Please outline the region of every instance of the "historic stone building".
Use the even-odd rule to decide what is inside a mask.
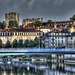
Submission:
[[[42,22],[43,24],[43,18],[39,18],[35,19],[34,18],[30,19],[23,19],[23,24],[22,22],[23,26],[27,26],[29,24],[34,23],[38,21]]]
[[[6,28],[8,28],[9,24],[9,21],[17,21],[18,25],[19,23],[19,13],[13,12],[9,12],[11,13],[7,13],[6,12],[5,17]]]
[[[32,40],[30,39],[34,40],[36,38],[34,37],[39,37],[43,35],[43,32],[40,31],[33,28],[28,28],[22,27],[18,26],[20,27],[15,28],[17,27],[11,28],[0,30],[0,39],[2,39],[2,43],[5,44],[7,41],[8,40],[12,43],[14,39],[17,39],[19,41],[21,39],[23,39],[24,42],[26,39]]]

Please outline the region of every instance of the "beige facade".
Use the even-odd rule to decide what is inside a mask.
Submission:
[[[19,23],[19,14],[15,12],[9,12],[11,13],[7,13],[6,12],[5,17],[6,28],[8,28],[9,24],[9,21],[17,21],[18,25]]]
[[[5,44],[7,41],[8,40],[12,43],[14,39],[17,39],[18,42],[21,38],[24,42],[26,39],[30,40],[34,40],[36,38],[34,37],[39,37],[43,35],[43,33],[41,32],[0,32],[0,39],[1,39],[3,44]]]
[[[35,18],[31,19],[23,19],[23,26],[27,26],[29,24],[34,23],[38,21],[39,21],[43,23],[43,18],[33,19]]]

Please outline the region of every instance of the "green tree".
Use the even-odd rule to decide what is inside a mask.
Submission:
[[[34,22],[36,23],[31,23],[27,25],[29,26],[42,26],[42,23],[39,21]]]
[[[39,47],[39,42],[40,44],[39,38],[35,37],[34,41],[35,45],[35,47]]]
[[[52,20],[48,20],[47,22],[48,24],[52,22]]]
[[[16,39],[14,39],[12,45],[13,43],[13,47],[16,48],[18,45],[18,43]]]
[[[27,38],[24,43],[24,47],[29,47],[29,40]]]
[[[15,23],[15,26],[13,27],[18,27],[19,26],[17,22],[18,21],[13,22]]]
[[[9,27],[13,28],[14,27],[18,27],[18,25],[17,21],[9,21]]]
[[[0,41],[0,48],[4,47],[3,46],[1,38]]]
[[[6,27],[4,20],[3,22],[0,22],[0,27],[1,29],[5,29]]]
[[[41,26],[43,24],[39,21],[37,21],[36,23],[35,21],[35,26]]]
[[[35,41],[31,40],[29,42],[29,47],[34,47],[34,42]]]
[[[73,35],[75,35],[75,32],[72,32],[74,33],[70,33]]]
[[[10,41],[8,39],[5,45],[5,48],[10,48],[11,46]]]
[[[72,21],[74,21],[75,19],[75,14],[69,19]]]
[[[23,40],[21,38],[18,43],[18,47],[23,47]]]

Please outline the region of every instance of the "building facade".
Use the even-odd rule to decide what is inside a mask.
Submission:
[[[39,37],[43,35],[43,32],[42,32],[38,30],[33,29],[19,28],[10,28],[6,29],[0,30],[0,38],[2,41],[4,45],[7,41],[8,40],[12,43],[14,39],[17,39],[19,41],[21,39],[23,39],[24,42],[26,39],[33,40],[36,38],[34,37]]]
[[[38,29],[41,31],[45,34],[51,31],[52,31],[53,27],[43,26],[42,26]]]
[[[42,22],[43,24],[43,18],[36,18],[38,19],[33,18],[31,19],[23,19],[22,25],[25,26],[27,26],[29,24],[34,23],[38,21]]]
[[[9,12],[11,13],[7,13],[5,14],[5,18],[6,28],[10,27],[9,26],[9,21],[17,21],[18,25],[19,23],[19,13],[13,12]]]
[[[75,21],[56,21],[57,26],[61,26],[61,27],[72,24],[75,25]],[[51,22],[49,25],[53,27],[55,23],[56,22]]]
[[[52,31],[48,33],[44,36],[44,39],[43,43],[45,43],[45,48],[66,48],[68,44],[68,36],[70,36],[70,32],[69,32],[65,30],[59,31],[60,30],[55,30],[53,31]]]
[[[70,35],[68,38],[68,43],[67,47],[70,48],[75,48],[75,35]]]

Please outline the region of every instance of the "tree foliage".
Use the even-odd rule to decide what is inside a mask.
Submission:
[[[23,47],[23,40],[21,38],[18,43],[18,47]]]
[[[16,47],[23,48],[21,47],[29,48],[33,48],[34,47],[35,48],[42,47],[42,43],[41,39],[40,39],[36,37],[34,40],[30,40],[26,39],[23,44],[23,40],[21,38],[18,42],[17,39],[14,39],[12,43],[12,45],[8,39],[6,43],[4,46],[6,48],[11,48],[9,47],[18,48]],[[3,46],[1,38],[0,41],[0,48],[4,47]]]
[[[1,38],[0,41],[0,48],[4,47],[3,46]]]
[[[52,22],[52,20],[48,20],[47,22],[48,24]]]
[[[72,32],[74,33],[70,33],[73,35],[75,35],[75,32]]]
[[[4,20],[3,22],[0,22],[0,27],[1,29],[5,29],[6,27]]]
[[[5,48],[10,48],[11,46],[10,41],[8,39],[5,45]]]
[[[16,48],[18,45],[18,43],[16,39],[14,39],[12,45],[13,43],[13,47]]]
[[[75,19],[75,14],[69,19],[72,21],[74,21]]]
[[[27,25],[29,26],[42,26],[42,23],[39,21],[34,22],[36,23],[31,23]]]
[[[29,40],[27,40],[29,39],[25,40],[24,45],[24,47],[29,47]]]
[[[31,40],[29,42],[29,47],[34,47],[34,42],[35,41]]]
[[[18,25],[17,21],[9,21],[9,27],[13,28],[14,27],[18,27]]]

